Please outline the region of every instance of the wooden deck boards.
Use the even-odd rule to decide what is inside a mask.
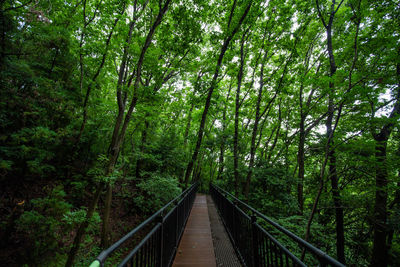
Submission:
[[[183,235],[181,240],[172,266],[177,267],[193,266],[194,267],[212,267],[216,266],[216,262],[211,232],[210,223],[208,212],[206,196],[201,194],[197,194]]]

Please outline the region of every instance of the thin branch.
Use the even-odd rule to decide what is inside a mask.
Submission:
[[[31,0],[25,3],[20,5],[21,6],[11,7],[6,9],[2,12],[5,12],[18,9],[24,7],[33,2],[33,0]]]
[[[339,4],[334,12],[334,14],[336,14],[340,7],[344,1],[345,0],[342,0]]]
[[[327,25],[321,13],[320,6],[319,7],[319,2],[320,1],[316,0],[317,10],[320,18],[325,28],[327,28]]]

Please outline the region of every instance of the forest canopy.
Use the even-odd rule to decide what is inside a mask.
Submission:
[[[194,181],[201,181],[203,190],[212,182],[231,192],[288,229],[348,266],[400,266],[400,4],[394,0],[212,0],[0,0],[0,256],[3,266],[87,266],[96,255],[180,193]]]

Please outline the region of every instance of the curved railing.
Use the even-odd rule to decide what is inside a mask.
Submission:
[[[91,263],[90,267],[103,267],[108,257],[125,243],[133,238],[137,233],[145,228],[155,224],[147,234],[127,255],[117,266],[171,266],[178,245],[182,235],[194,201],[196,192],[199,184],[195,183],[166,205],[151,216],[130,232],[107,249],[102,251],[95,260]]]
[[[325,253],[273,221],[266,216],[217,186],[210,184],[210,193],[221,216],[223,222],[237,253],[245,265],[257,267],[262,266],[308,266],[298,258],[279,242],[266,230],[257,223],[257,218],[259,218],[297,243],[303,249],[311,254],[321,266],[328,266],[343,267],[345,266]]]

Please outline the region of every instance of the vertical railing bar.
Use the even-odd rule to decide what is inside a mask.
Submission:
[[[270,241],[267,237],[266,240],[266,248],[267,262],[267,266],[270,266],[271,259],[270,254],[270,245],[269,243]]]
[[[289,266],[289,258],[287,254],[285,254],[286,262],[286,266],[290,267]]]
[[[140,266],[145,266],[146,264],[146,245],[145,243],[142,249],[142,265]]]
[[[180,231],[181,227],[180,218],[179,214],[181,214],[180,211],[180,203],[178,203],[177,210],[177,235],[176,239],[178,243],[179,241],[180,235]],[[175,245],[178,246],[178,244]]]
[[[159,256],[160,262],[160,266],[163,267],[163,244],[164,240],[163,238],[164,232],[163,234],[164,230],[164,221],[163,216],[164,215],[160,214],[160,220],[161,224],[160,233],[160,258]]]
[[[142,248],[138,251],[139,261],[139,267],[143,266],[142,265],[142,254],[143,256],[142,252]]]
[[[153,250],[152,237],[149,241],[149,254],[148,252],[149,257],[148,262],[148,266],[151,267],[152,265],[152,248]]]
[[[156,249],[156,235],[153,236],[152,245],[152,266],[155,267],[156,265],[156,253],[155,255]],[[157,234],[158,236],[158,233]]]
[[[147,261],[146,261],[148,265],[146,266],[149,266],[151,261],[151,245],[150,240],[149,240],[147,248]]]
[[[271,243],[271,251],[272,255],[271,253],[272,265],[275,266],[276,266],[277,262],[276,264],[276,258],[275,245],[272,241]]]
[[[262,235],[262,249],[261,247],[262,251],[262,266],[266,266],[265,261],[265,237],[266,236]]]
[[[141,267],[143,264],[143,252],[142,248],[141,248],[138,253],[139,263],[139,265],[137,266]]]
[[[157,232],[157,236],[156,234],[155,237],[153,241],[154,242],[153,253],[154,257],[153,261],[154,263],[154,267],[157,267],[157,259],[158,243],[159,229]]]
[[[147,260],[147,244],[145,244],[143,251],[143,261],[142,265],[145,266],[146,266]]]
[[[147,255],[147,248],[146,243],[143,248],[143,259],[142,266],[145,266],[146,265]]]
[[[158,233],[159,232],[158,234],[157,247],[158,245],[157,250],[157,267],[161,267],[162,264],[161,259],[161,252],[162,248],[161,247],[161,238],[162,240],[161,235],[162,235],[161,228],[160,226]]]
[[[270,242],[269,246],[270,254],[271,266],[275,265],[274,264],[274,260],[273,249],[273,243],[270,239]]]
[[[144,247],[142,247],[140,251],[140,267],[142,267],[144,264]]]
[[[271,262],[272,266],[276,266],[276,260],[275,255],[274,244],[272,241],[270,244],[271,258]]]

